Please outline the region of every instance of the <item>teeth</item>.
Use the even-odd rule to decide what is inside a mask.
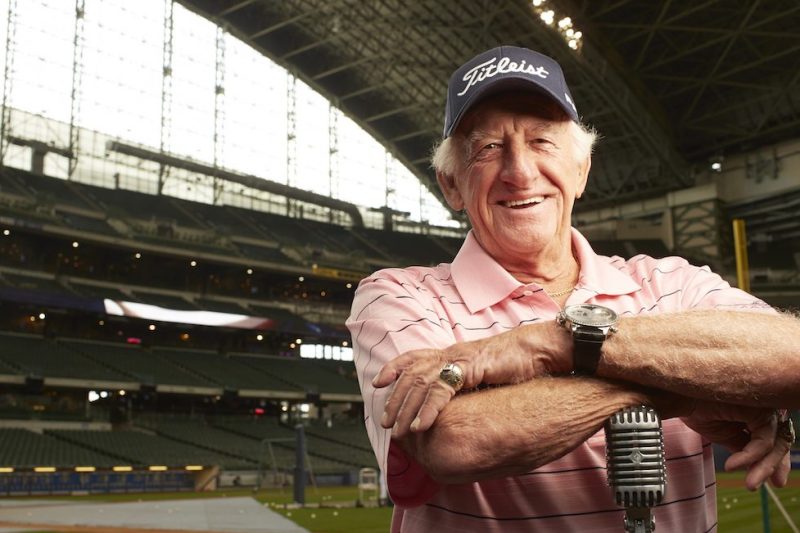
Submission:
[[[503,202],[504,205],[508,207],[514,207],[532,204],[536,204],[540,203],[544,200],[544,196],[537,196],[522,200],[518,200]]]

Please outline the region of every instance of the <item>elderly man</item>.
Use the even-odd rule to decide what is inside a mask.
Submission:
[[[501,47],[480,54],[455,71],[449,83],[443,142],[432,157],[439,184],[451,208],[466,211],[473,227],[451,265],[382,270],[360,282],[349,321],[364,401],[367,430],[396,506],[391,531],[622,531],[622,514],[606,485],[603,422],[621,408],[643,404],[655,407],[662,414],[669,488],[665,502],[654,511],[661,531],[706,532],[716,529],[716,496],[711,441],[724,444],[733,451],[726,468],[748,468],[746,483],[751,490],[769,478],[778,486],[786,483],[791,429],[774,408],[800,406],[800,323],[728,284],[712,272],[675,257],[657,259],[641,255],[628,260],[598,256],[571,223],[572,208],[587,186],[594,134],[582,126],[559,65],[550,58],[523,48]]]

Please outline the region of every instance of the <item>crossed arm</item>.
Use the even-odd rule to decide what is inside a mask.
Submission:
[[[776,422],[773,407],[800,407],[800,353],[793,342],[800,337],[800,321],[789,316],[725,311],[695,311],[620,320],[619,331],[605,342],[597,379],[570,377],[572,345],[568,333],[552,323],[527,325],[487,339],[456,344],[443,350],[419,350],[403,354],[385,365],[372,382],[377,388],[396,383],[386,405],[382,426],[393,429],[393,438],[435,477],[444,482],[460,482],[524,472],[564,455],[596,431],[610,414],[625,406],[643,403],[654,405],[664,417],[681,416],[690,427],[736,451],[727,464],[728,468],[748,467],[747,486],[752,489],[769,477],[778,485],[783,485],[788,475],[788,443],[775,437]],[[458,395],[452,402],[454,390],[437,378],[444,362],[456,362],[466,371],[465,390],[482,383],[507,386]]]

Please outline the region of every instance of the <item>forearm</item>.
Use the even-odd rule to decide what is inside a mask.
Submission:
[[[459,395],[448,404],[428,431],[411,434],[400,442],[401,446],[417,460],[435,480],[445,483],[460,483],[521,474],[548,463],[568,453],[597,431],[611,414],[625,407],[650,402],[645,394],[605,380],[573,377],[537,378],[524,383]]]
[[[800,350],[797,345],[800,334],[800,321],[792,317],[758,313],[707,311],[695,311],[683,313],[621,319],[617,331],[605,342],[597,376],[634,382],[647,386],[660,388],[686,396],[754,406],[800,407]]]

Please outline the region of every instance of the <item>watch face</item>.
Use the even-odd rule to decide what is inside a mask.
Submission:
[[[618,319],[617,314],[612,310],[602,306],[592,304],[571,305],[564,309],[564,313],[569,320],[576,324],[588,326],[594,326],[601,327],[614,325]]]

